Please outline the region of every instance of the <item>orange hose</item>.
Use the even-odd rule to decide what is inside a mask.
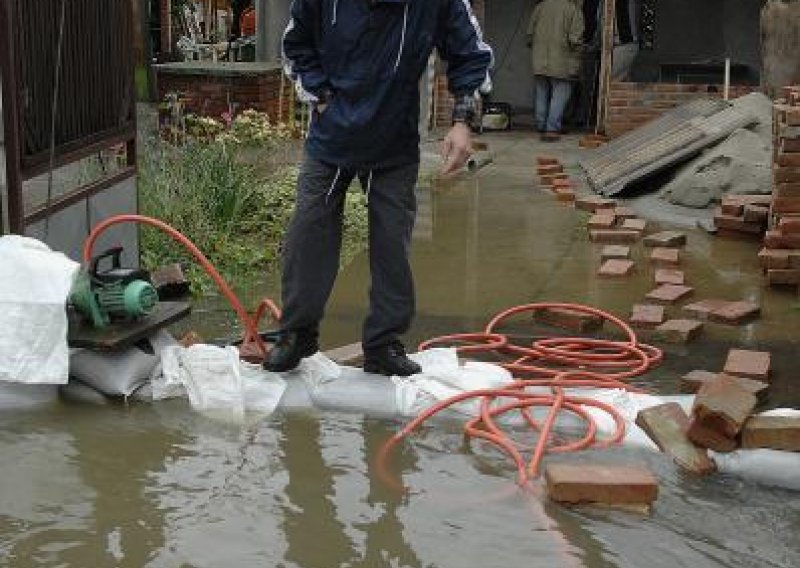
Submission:
[[[458,353],[487,353],[514,358],[500,364],[509,371],[537,378],[519,379],[501,388],[465,392],[440,402],[427,409],[386,442],[377,458],[379,475],[390,485],[399,488],[397,481],[388,473],[386,463],[392,448],[416,430],[429,419],[453,405],[470,400],[481,400],[480,413],[464,425],[466,439],[477,438],[489,442],[508,455],[516,465],[518,485],[524,485],[539,476],[542,460],[547,453],[561,453],[607,447],[621,443],[625,435],[626,424],[621,414],[612,406],[590,398],[567,394],[564,389],[609,388],[640,392],[625,381],[644,374],[662,361],[663,353],[659,349],[639,342],[633,329],[619,318],[595,308],[573,304],[553,303],[541,303],[517,306],[497,314],[481,333],[456,334],[431,339],[422,343],[418,349],[423,350],[439,345],[455,345]],[[514,315],[549,308],[564,308],[601,317],[617,326],[625,337],[624,341],[603,340],[588,338],[551,338],[534,341],[530,346],[515,345],[504,335],[496,331],[500,324]],[[520,411],[526,425],[538,433],[538,439],[527,463],[521,452],[527,449],[515,442],[494,420],[510,411]],[[577,415],[585,424],[585,432],[582,438],[558,445],[551,442],[551,435],[556,420],[562,411]],[[607,440],[597,440],[597,425],[585,407],[595,407],[610,415],[615,422],[615,433]],[[549,408],[545,419],[541,425],[529,414],[532,407]],[[548,387],[551,393],[531,392],[533,387]]]
[[[189,252],[212,279],[233,308],[245,331],[243,347],[252,344],[262,359],[267,353],[266,346],[258,332],[258,323],[267,308],[276,320],[280,319],[280,311],[272,300],[266,299],[260,304],[254,318],[251,318],[229,285],[207,258],[187,237],[172,227],[160,220],[140,215],[128,214],[111,217],[103,221],[92,230],[84,245],[83,252],[83,259],[86,264],[91,262],[93,249],[97,238],[111,226],[123,223],[137,223],[147,225],[159,229],[185,248]]]

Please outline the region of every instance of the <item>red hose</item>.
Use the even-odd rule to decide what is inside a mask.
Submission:
[[[151,226],[160,230],[184,247],[189,252],[212,279],[235,311],[240,322],[245,331],[242,352],[255,351],[255,356],[263,359],[267,351],[266,346],[258,332],[258,324],[267,309],[276,320],[280,320],[280,311],[273,301],[265,298],[261,303],[253,319],[246,311],[232,289],[207,258],[187,237],[172,227],[160,220],[140,215],[129,214],[111,217],[98,224],[91,232],[84,245],[83,252],[83,259],[86,264],[91,262],[93,250],[97,238],[111,226],[123,223],[137,223]]]
[[[639,342],[634,331],[621,319],[595,308],[580,305],[556,303],[539,303],[518,306],[504,311],[492,318],[483,333],[456,334],[431,339],[422,343],[419,348],[423,350],[442,345],[455,345],[459,354],[489,353],[511,359],[500,364],[513,373],[533,377],[515,381],[499,389],[485,389],[462,393],[434,405],[416,417],[382,447],[377,459],[379,475],[391,486],[401,487],[388,472],[386,463],[392,448],[416,430],[429,419],[452,406],[470,400],[480,400],[480,413],[464,425],[466,439],[477,438],[489,442],[508,455],[516,466],[518,483],[522,485],[539,476],[542,459],[548,453],[560,453],[607,447],[621,443],[625,435],[626,421],[614,407],[593,399],[566,393],[564,389],[597,388],[622,389],[633,392],[640,390],[623,382],[646,373],[662,361],[662,350]],[[508,337],[495,331],[501,324],[514,315],[550,308],[564,308],[601,317],[617,326],[625,337],[624,341],[572,337],[540,339],[527,346],[513,344]],[[517,443],[497,424],[496,418],[513,411],[520,411],[526,425],[538,433],[537,443],[532,450]],[[583,438],[555,445],[551,440],[554,423],[561,412],[568,412],[579,417],[586,424]],[[610,415],[616,424],[614,435],[604,441],[596,438],[598,426],[585,407],[595,407]],[[542,425],[535,421],[529,412],[532,407],[550,408]],[[533,387],[549,387],[551,393],[531,392]],[[523,451],[532,452],[528,461],[522,455]]]

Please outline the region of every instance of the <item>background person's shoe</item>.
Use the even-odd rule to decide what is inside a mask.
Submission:
[[[401,376],[405,377],[420,373],[422,370],[420,366],[407,357],[404,346],[399,342],[394,342],[385,346],[373,349],[365,350],[364,372],[372,374],[379,374],[387,376]]]
[[[314,330],[294,330],[282,332],[279,338],[267,356],[262,365],[265,370],[272,372],[286,372],[295,369],[303,358],[311,356],[319,351],[318,332]]]

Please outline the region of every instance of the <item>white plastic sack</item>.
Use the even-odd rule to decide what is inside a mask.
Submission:
[[[265,416],[272,414],[278,405],[286,388],[286,382],[278,375],[264,371],[258,366],[240,362],[238,351],[233,347],[223,348],[207,345],[195,345],[188,348],[177,346],[168,347],[163,350],[160,373],[152,379],[153,400],[187,396],[193,408],[201,412],[223,413],[232,418],[242,420],[246,410]]]
[[[33,384],[66,384],[68,380],[68,362],[66,302],[79,265],[61,253],[53,252],[44,244],[34,239],[11,235],[0,237],[0,381],[6,381]]]
[[[160,354],[165,348],[178,345],[177,341],[165,330],[159,330],[145,340],[142,347],[135,345],[122,351],[99,351],[87,349],[78,350],[70,356],[70,375],[105,395],[115,397],[128,397],[147,382],[160,359]]]

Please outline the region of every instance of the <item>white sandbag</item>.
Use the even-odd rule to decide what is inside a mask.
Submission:
[[[17,382],[31,384],[66,384],[68,380],[68,362],[66,302],[71,289],[73,279],[80,266],[61,253],[54,252],[38,240],[12,235],[0,237],[0,381]]]
[[[166,330],[159,330],[145,340],[143,344],[134,346],[119,352],[101,351],[82,349],[70,356],[70,375],[75,378],[108,396],[127,397],[147,382],[160,359],[161,352],[167,347],[178,345],[176,341]]]
[[[208,345],[195,345],[188,348],[173,345],[164,349],[158,375],[151,378],[153,400],[186,396],[195,410],[206,413],[211,413],[226,419],[243,420],[245,411],[267,417],[275,411],[286,389],[286,383],[280,375],[264,371],[260,366],[240,362],[238,351],[233,347],[224,348]]]
[[[800,453],[765,449],[739,450],[726,454],[711,452],[711,455],[716,463],[720,472],[742,478],[750,482],[793,490],[800,491]]]
[[[27,410],[35,409],[52,404],[58,401],[58,385],[40,384],[32,384],[10,383],[0,382],[0,411]]]

